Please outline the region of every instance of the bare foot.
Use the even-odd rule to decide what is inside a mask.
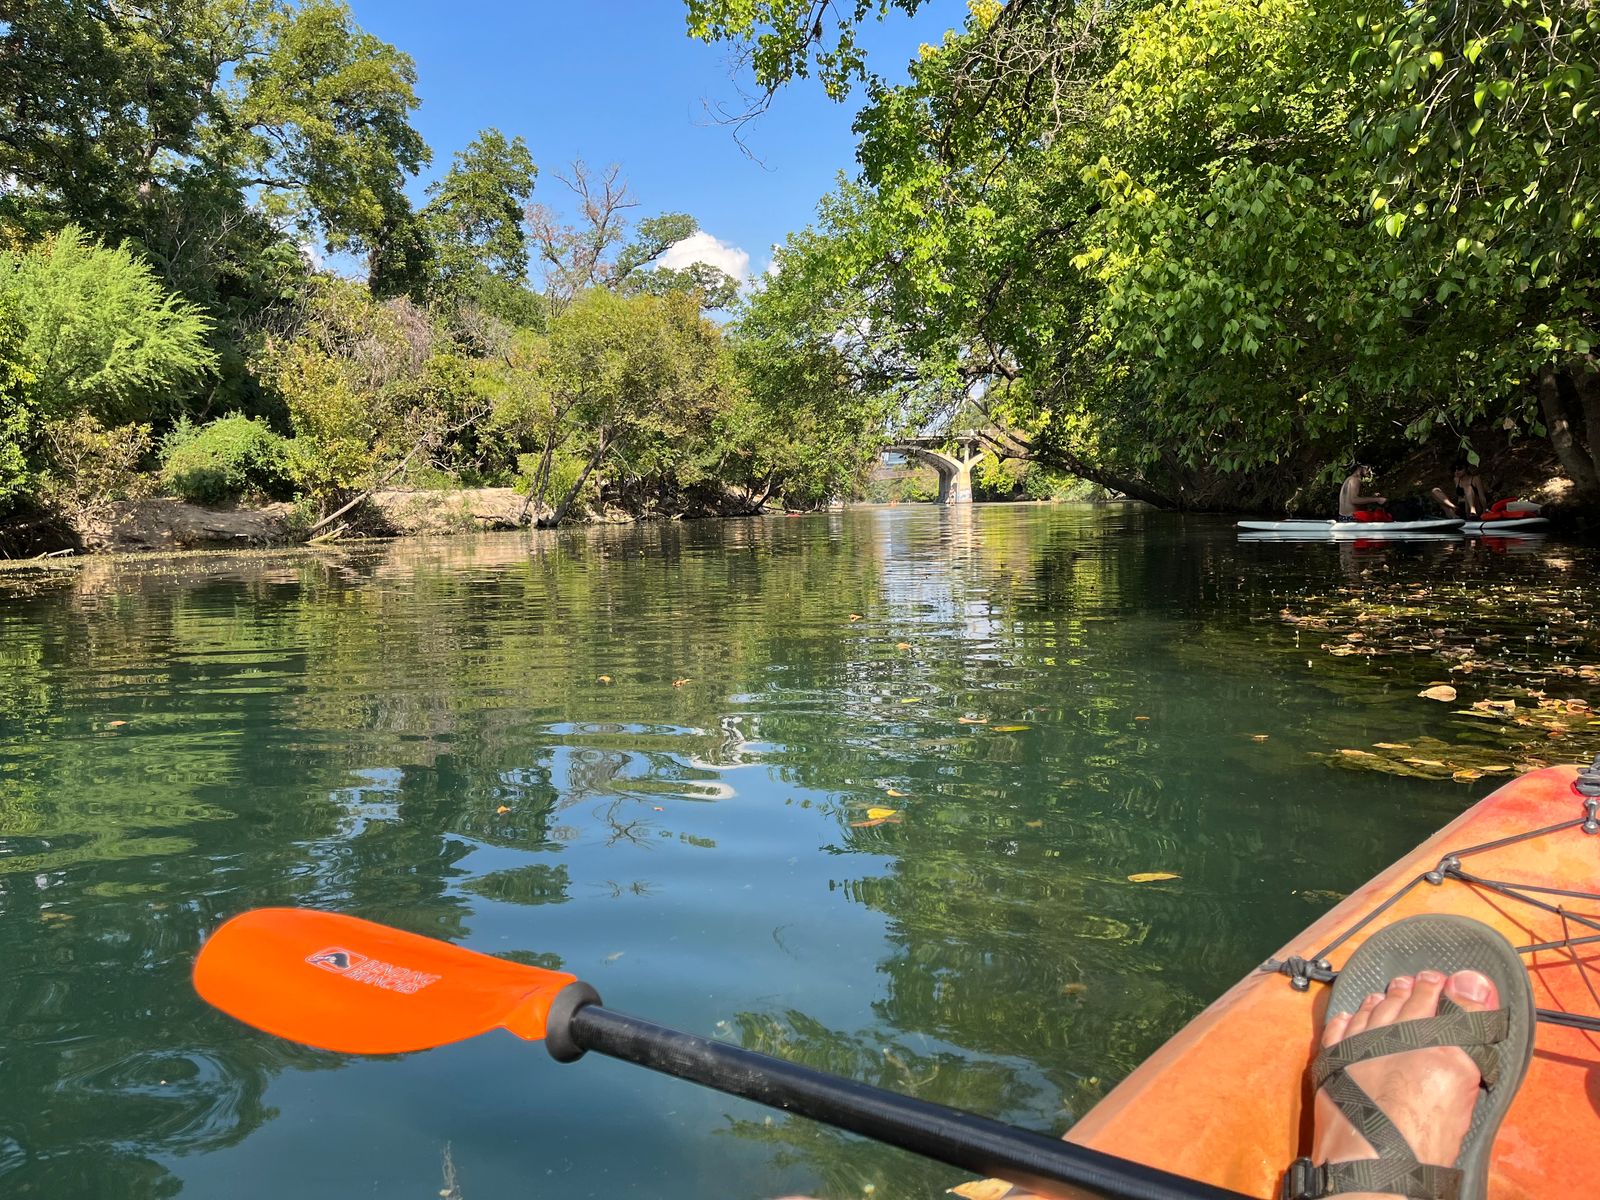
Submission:
[[[1461,1049],[1447,1046],[1421,1049],[1353,1064],[1346,1071],[1396,1125],[1421,1162],[1447,1166],[1455,1164],[1479,1091],[1480,1071]],[[1448,977],[1439,972],[1423,971],[1414,977],[1400,976],[1391,981],[1386,994],[1369,994],[1354,1014],[1337,1014],[1328,1020],[1321,1043],[1328,1048],[1355,1034],[1401,1021],[1436,1015],[1441,993],[1468,1012],[1495,1008],[1499,1002],[1493,982],[1477,972],[1459,972]],[[1317,1164],[1375,1158],[1377,1153],[1320,1089],[1315,1097],[1313,1161]],[[1345,1200],[1385,1200],[1374,1195],[1351,1193]]]

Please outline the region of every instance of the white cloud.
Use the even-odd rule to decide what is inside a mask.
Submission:
[[[658,262],[667,269],[682,270],[697,262],[702,262],[718,268],[734,279],[742,282],[746,279],[750,261],[750,254],[739,247],[726,243],[701,230],[669,247]]]

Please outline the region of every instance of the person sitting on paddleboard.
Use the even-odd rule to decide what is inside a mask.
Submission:
[[[1338,521],[1373,522],[1388,522],[1394,519],[1386,509],[1387,497],[1363,494],[1363,484],[1373,479],[1375,472],[1369,464],[1357,464],[1342,484],[1339,495]]]
[[[1489,510],[1485,490],[1475,470],[1465,456],[1456,460],[1453,470],[1454,498],[1449,497],[1441,487],[1432,489],[1432,496],[1447,515],[1465,520],[1482,520]],[[1497,507],[1503,509],[1506,502],[1502,501]]]

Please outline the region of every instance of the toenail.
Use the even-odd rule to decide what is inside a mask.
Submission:
[[[1438,984],[1444,982],[1445,977],[1442,973],[1432,970],[1423,970],[1417,977],[1419,981],[1431,984]]]
[[[1487,999],[1489,988],[1488,981],[1482,976],[1474,972],[1464,972],[1457,975],[1454,982],[1454,990],[1464,998],[1474,1001],[1482,1001]]]
[[[1389,985],[1389,991],[1404,990],[1409,990],[1413,985],[1413,981],[1412,977],[1402,976],[1392,980]]]

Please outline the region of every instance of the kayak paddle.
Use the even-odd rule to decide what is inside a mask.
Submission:
[[[502,1027],[527,1040],[542,1040],[557,1061],[573,1061],[590,1050],[832,1125],[980,1175],[995,1176],[1047,1195],[1062,1195],[1067,1184],[1120,1200],[1245,1200],[1239,1194],[960,1110],[896,1094],[721,1042],[701,1038],[604,1008],[596,991],[570,974],[516,963],[349,916],[303,909],[268,908],[237,915],[211,934],[195,962],[194,983],[202,999],[250,1025],[290,1040],[333,1051],[368,1054],[398,1053],[436,1047]]]

